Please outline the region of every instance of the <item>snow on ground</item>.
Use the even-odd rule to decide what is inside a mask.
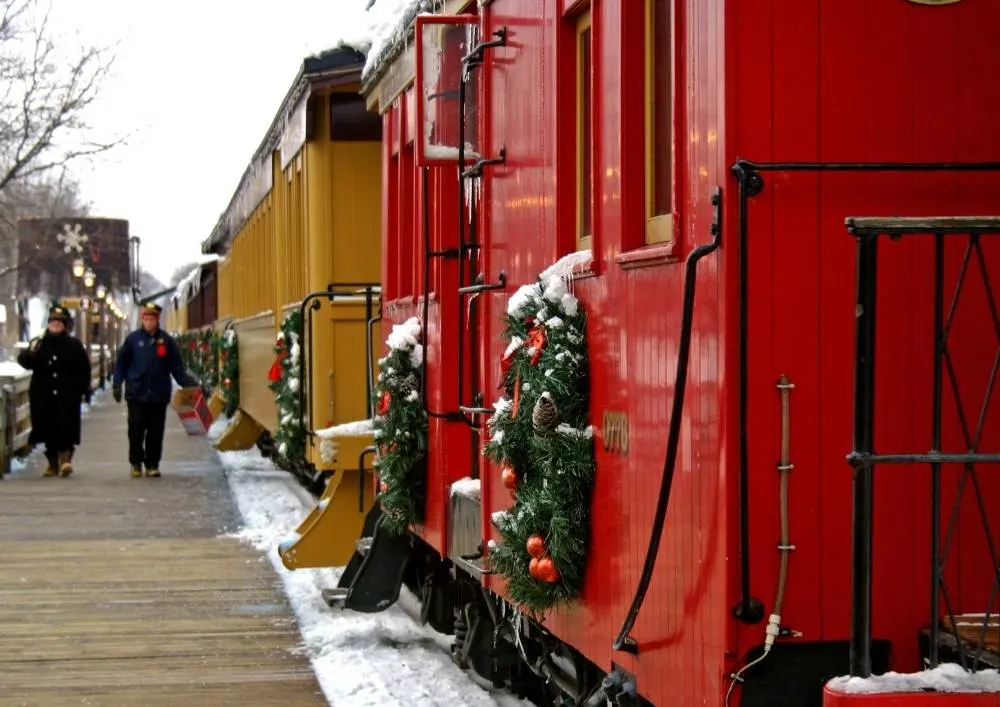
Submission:
[[[337,706],[367,707],[461,705],[529,705],[507,693],[485,689],[452,663],[447,650],[451,639],[419,625],[411,618],[417,611],[417,599],[404,588],[399,603],[385,612],[369,615],[328,608],[321,596],[321,589],[335,586],[342,568],[288,571],[279,559],[276,546],[291,536],[316,502],[288,473],[277,469],[256,450],[219,453],[233,494],[243,518],[244,528],[234,535],[263,551],[277,572],[297,618],[305,647],[329,704]],[[228,421],[219,419],[208,432],[209,439],[218,439]]]
[[[899,693],[926,692],[961,693],[1000,692],[1000,673],[992,668],[973,673],[967,672],[959,664],[941,664],[936,668],[912,674],[904,674],[893,672],[868,678],[848,677],[838,677],[827,682],[830,689],[840,693],[856,694]]]

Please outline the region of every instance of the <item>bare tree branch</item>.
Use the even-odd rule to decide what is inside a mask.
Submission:
[[[85,117],[96,100],[113,64],[112,50],[89,46],[82,47],[76,55],[68,56],[56,42],[51,30],[49,8],[39,0],[0,0],[0,84],[4,86],[0,101],[0,195],[16,182],[34,178],[83,158],[103,153],[121,144],[124,139],[94,140]]]

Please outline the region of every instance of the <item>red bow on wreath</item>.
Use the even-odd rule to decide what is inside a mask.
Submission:
[[[388,413],[391,403],[391,391],[384,391],[380,397],[377,408],[377,414],[380,416],[384,416]]]
[[[268,373],[268,380],[271,382],[277,382],[281,380],[282,374],[282,362],[288,356],[288,351],[282,339],[278,344],[280,350]]]
[[[531,350],[530,366],[537,365],[547,344],[545,329],[543,324],[534,325],[534,318],[528,318],[524,322],[531,327],[528,332],[528,338],[517,346],[509,348],[501,358],[500,362],[501,372],[501,388],[514,359],[520,349],[525,347]],[[511,417],[517,417],[521,385],[521,377],[519,372],[514,381],[512,396],[512,406]]]

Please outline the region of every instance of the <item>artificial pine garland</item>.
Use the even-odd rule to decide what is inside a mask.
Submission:
[[[202,329],[199,337],[200,355],[198,377],[202,382],[202,384],[210,393],[215,390],[218,384],[218,336],[213,328]]]
[[[299,364],[301,328],[301,316],[297,309],[287,314],[276,337],[274,351],[277,357],[268,375],[270,390],[274,393],[278,416],[278,425],[274,437],[280,457],[289,462],[295,462],[305,458],[305,438],[302,427],[301,410],[299,402]]]
[[[236,412],[240,403],[238,342],[236,333],[233,328],[227,328],[219,339],[219,360],[221,391],[224,405],[223,414],[228,417],[232,417]]]
[[[405,532],[411,524],[422,522],[426,484],[426,447],[427,419],[420,392],[422,387],[421,372],[424,351],[421,342],[421,323],[414,317],[401,324],[394,325],[387,339],[388,353],[378,361],[380,371],[374,391],[376,414],[373,424],[375,441],[380,450],[375,466],[379,474],[380,484],[379,500],[385,514],[383,524],[396,535]]]
[[[220,338],[213,328],[199,330],[188,331],[174,337],[180,351],[182,360],[186,369],[196,378],[200,380],[205,387],[210,393],[219,385],[219,360]]]
[[[590,505],[594,476],[593,428],[588,425],[589,398],[588,361],[585,333],[586,318],[578,299],[566,289],[569,275],[590,253],[573,253],[543,272],[536,283],[522,287],[509,300],[504,337],[509,344],[501,360],[504,394],[494,405],[495,413],[488,423],[491,438],[483,453],[501,466],[501,479],[514,498],[513,508],[493,514],[493,521],[503,540],[491,546],[492,569],[505,577],[510,598],[527,612],[538,616],[554,606],[577,598],[582,588],[589,540]]]

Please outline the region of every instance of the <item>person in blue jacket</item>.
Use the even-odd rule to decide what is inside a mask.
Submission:
[[[197,387],[201,384],[185,369],[178,346],[172,337],[159,328],[161,307],[153,303],[146,303],[141,312],[141,327],[127,337],[118,352],[113,377],[112,393],[116,402],[121,402],[124,382],[128,414],[129,459],[132,478],[142,477],[144,465],[147,477],[160,477],[159,465],[162,454],[162,448],[167,409],[172,393],[171,376],[181,387]]]

